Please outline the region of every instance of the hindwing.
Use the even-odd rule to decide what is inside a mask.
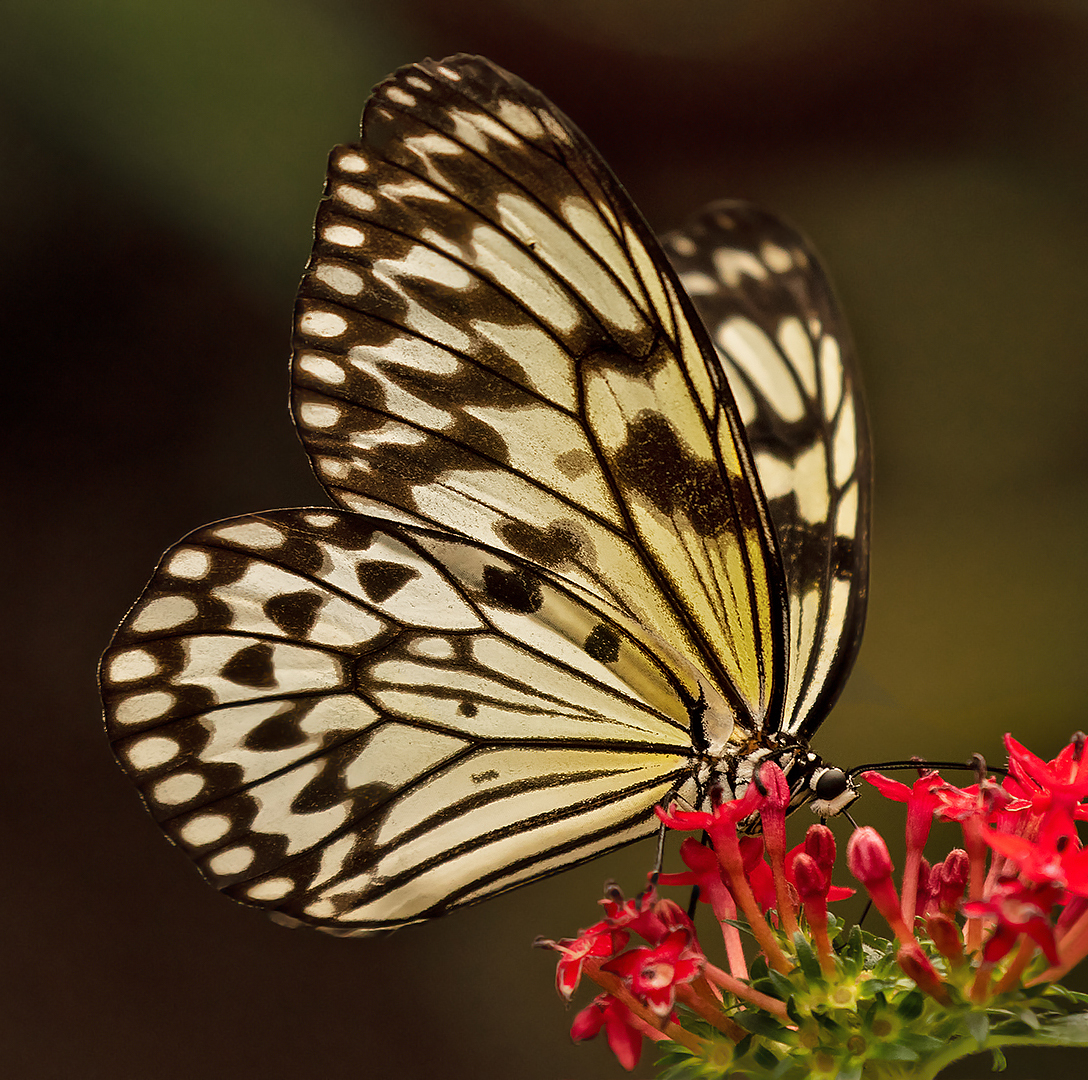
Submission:
[[[362,515],[298,509],[232,519],[195,532],[166,554],[147,591],[118,631],[101,671],[108,729],[118,757],[134,777],[152,814],[212,883],[240,900],[269,906],[302,921],[360,930],[386,929],[450,910],[654,831],[653,805],[679,795],[692,801],[690,715],[681,690],[637,626],[546,577],[531,565],[467,541]]]
[[[747,203],[722,201],[707,207],[683,230],[664,237],[666,249],[713,340],[730,393],[742,421],[776,533],[789,597],[788,682],[780,729],[808,738],[825,718],[841,690],[860,645],[867,595],[871,474],[867,415],[850,334],[811,243],[779,219]]]

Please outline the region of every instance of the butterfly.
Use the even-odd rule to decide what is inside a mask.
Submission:
[[[315,471],[336,507],[277,510],[221,521],[194,532],[168,551],[104,654],[100,676],[111,746],[163,830],[227,896],[333,933],[366,935],[444,914],[655,832],[657,804],[700,805],[741,792],[764,759],[784,767],[796,800],[831,813],[856,795],[845,775],[824,765],[807,743],[833,704],[855,658],[864,619],[868,560],[869,446],[859,380],[842,317],[810,245],[781,221],[744,203],[716,203],[660,244],[602,159],[576,127],[539,92],[483,58],[461,55],[404,67],[377,86],[364,111],[360,142],[334,148],[295,314],[292,416]]]

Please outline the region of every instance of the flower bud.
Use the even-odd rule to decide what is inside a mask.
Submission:
[[[940,953],[951,961],[954,966],[959,967],[964,961],[964,951],[961,930],[954,920],[944,913],[930,916],[926,920],[926,927],[930,938]]]
[[[834,865],[837,851],[835,838],[831,829],[826,825],[818,823],[812,825],[808,828],[804,842],[804,852],[813,858],[820,869],[830,878],[830,873]]]
[[[940,867],[940,871],[935,884],[938,907],[943,914],[950,915],[954,913],[964,894],[970,871],[970,858],[964,849],[955,849],[946,856]]]
[[[886,844],[878,832],[870,826],[862,826],[854,832],[848,843],[847,852],[848,865],[852,874],[867,887],[880,883],[890,878],[893,866]]]
[[[793,857],[792,870],[797,891],[802,901],[806,902],[812,899],[825,897],[827,890],[827,879],[814,858],[806,853],[802,852]]]

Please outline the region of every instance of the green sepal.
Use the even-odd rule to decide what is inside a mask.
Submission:
[[[988,1016],[982,1011],[971,1011],[964,1016],[963,1021],[964,1026],[980,1048],[984,1047],[989,1036],[990,1030],[990,1024]]]
[[[766,979],[761,981],[764,985],[769,984],[768,990],[763,991],[783,1001],[787,1001],[795,992],[795,986],[789,977],[772,969],[768,971]]]
[[[1047,1045],[1088,1046],[1088,1013],[1077,1013],[1044,1021],[1032,1039],[1032,1043]]]
[[[927,998],[921,992],[912,990],[898,998],[895,1004],[895,1011],[901,1019],[911,1021],[920,1017],[925,1008]]]
[[[866,1056],[872,1060],[893,1061],[918,1061],[921,1057],[916,1050],[909,1046],[897,1041],[881,1041],[872,1042]]]
[[[946,1045],[946,1041],[935,1037],[904,1029],[900,1032],[898,1037],[900,1044],[914,1050],[921,1057],[931,1055],[942,1049]]]
[[[792,1044],[795,1040],[794,1034],[790,1029],[768,1014],[757,1009],[750,1009],[736,1012],[732,1018],[739,1026],[752,1034],[778,1042]]]
[[[859,926],[855,924],[846,939],[839,951],[839,955],[844,964],[850,964],[856,968],[855,973],[863,968],[865,955],[862,943],[862,932]]]
[[[797,960],[802,972],[811,983],[820,984],[824,982],[823,972],[818,959],[808,939],[802,932],[798,931],[792,938]]]

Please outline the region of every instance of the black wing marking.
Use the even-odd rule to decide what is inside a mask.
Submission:
[[[849,334],[829,283],[808,240],[773,216],[743,202],[721,202],[708,207],[683,230],[666,238],[665,248],[710,332],[744,425],[777,535],[790,598],[789,676],[782,729],[807,739],[822,721],[838,696],[859,648],[865,615],[868,573],[871,470],[869,437],[860,379]]]
[[[654,832],[653,805],[676,796],[694,801],[691,722],[678,688],[636,626],[550,580],[528,563],[450,536],[346,513],[317,509],[273,512],[224,521],[194,532],[166,554],[151,583],[119,629],[101,665],[108,731],[119,761],[135,780],[152,814],[212,883],[234,897],[315,925],[372,932],[444,913]]]
[[[296,323],[295,416],[320,480],[342,505],[448,529],[529,559],[626,612],[691,662],[729,704],[718,735],[744,739],[782,710],[786,594],[769,521],[734,411],[715,390],[716,356],[656,241],[606,166],[582,135],[540,93],[480,58],[458,57],[406,67],[378,87],[364,114],[362,142],[333,151],[325,200],[318,213],[314,253],[300,293]]]

